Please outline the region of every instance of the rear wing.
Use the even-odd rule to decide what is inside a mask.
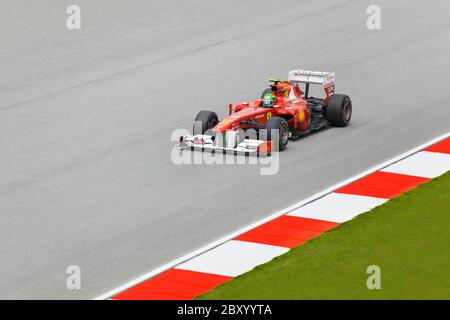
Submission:
[[[322,85],[325,91],[327,98],[334,93],[334,86],[335,88],[334,79],[334,72],[328,72],[312,71],[297,69],[298,70],[293,70],[289,72],[288,77],[288,81],[294,83],[305,83],[306,85],[305,97],[308,98],[309,84],[318,84]]]

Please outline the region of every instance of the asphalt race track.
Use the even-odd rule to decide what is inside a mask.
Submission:
[[[106,1],[8,0],[0,3],[0,299],[70,299],[93,298],[138,276],[336,183],[408,150],[450,130],[450,2],[445,0],[432,1],[377,1],[382,13],[382,30],[368,30],[366,9],[373,1],[282,0],[278,1],[198,1]],[[270,77],[285,78],[289,70],[298,68],[336,72],[336,91],[350,95],[355,110],[349,128],[331,128],[291,143],[281,155],[279,173],[262,177],[259,165],[174,165],[170,159],[174,143],[170,138],[174,128],[190,128],[197,111],[209,108],[224,117],[228,103],[259,97]],[[82,9],[82,29],[70,31],[66,28],[66,6],[77,3]],[[67,290],[66,267],[77,264],[82,269],[82,290]]]

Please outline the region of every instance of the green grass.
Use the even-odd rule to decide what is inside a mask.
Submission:
[[[349,221],[332,230],[245,274],[203,295],[198,299],[450,299],[450,171],[446,174]],[[369,274],[365,272],[369,265],[378,265],[381,269],[381,289],[368,290],[366,283]]]

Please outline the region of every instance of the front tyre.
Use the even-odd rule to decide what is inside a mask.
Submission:
[[[214,128],[218,123],[218,118],[216,113],[215,112],[207,111],[203,110],[198,113],[195,119],[195,121],[193,127],[193,133],[194,135],[199,134],[203,134],[208,130]],[[197,125],[196,122],[200,122]]]
[[[352,104],[349,96],[342,94],[332,94],[329,99],[326,107],[325,114],[326,119],[334,126],[343,127],[347,126],[350,121],[352,113]]]
[[[275,145],[275,149],[281,151],[285,150],[289,140],[289,128],[288,124],[284,118],[278,117],[273,117],[268,120],[266,124],[267,136],[267,141],[272,141]],[[272,130],[277,130],[278,134],[278,138],[276,135],[272,135]],[[278,147],[276,141],[274,139],[278,139]]]

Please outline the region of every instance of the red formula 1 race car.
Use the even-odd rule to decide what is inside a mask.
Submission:
[[[200,111],[195,119],[193,135],[180,137],[179,147],[213,151],[263,155],[268,154],[275,150],[281,151],[285,149],[289,140],[295,139],[305,134],[331,125],[339,127],[348,126],[352,113],[352,105],[349,96],[342,94],[335,94],[334,73],[302,70],[292,70],[288,76],[288,81],[280,80],[270,80],[271,84],[268,88],[264,90],[260,99],[248,102],[241,102],[235,106],[229,105],[229,115],[220,121],[214,111]],[[321,84],[326,94],[323,98],[308,97],[310,84]],[[304,84],[304,91],[299,85]]]

